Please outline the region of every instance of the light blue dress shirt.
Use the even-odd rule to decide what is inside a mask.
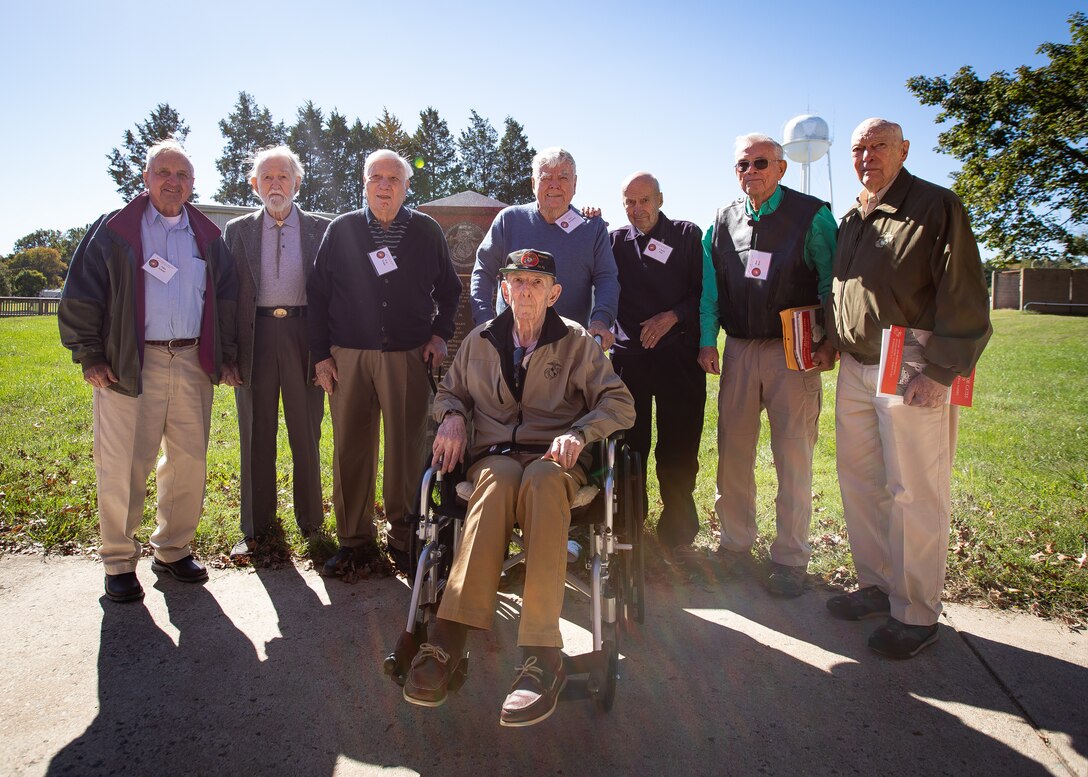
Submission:
[[[189,224],[187,212],[183,207],[180,219],[172,226],[150,202],[141,221],[141,236],[143,251],[143,261],[138,271],[144,272],[145,306],[145,340],[162,340],[194,338],[200,335],[206,287],[206,263],[200,258],[194,234]],[[155,254],[165,259],[178,270],[165,284],[144,269],[144,265]]]

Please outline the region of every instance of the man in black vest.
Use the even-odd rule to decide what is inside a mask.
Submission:
[[[766,585],[773,594],[793,597],[802,594],[811,550],[808,540],[811,506],[812,461],[821,403],[820,374],[790,370],[786,365],[779,312],[790,307],[817,305],[830,286],[837,225],[826,203],[778,185],[787,167],[782,146],[767,135],[751,134],[737,138],[735,157],[737,178],[746,196],[718,210],[715,221],[704,237],[704,282],[700,308],[701,328],[699,363],[707,373],[720,374],[716,511],[721,527],[720,559],[726,573],[734,573],[748,560],[757,535],[754,465],[762,410],[767,409],[778,488],[776,500],[776,537],[770,548],[771,572]],[[819,370],[831,369],[835,355],[826,339],[813,356]],[[726,332],[724,357],[720,365],[716,344],[719,324]]]

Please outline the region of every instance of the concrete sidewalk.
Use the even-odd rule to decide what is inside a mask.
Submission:
[[[948,606],[937,644],[909,662],[886,661],[866,648],[866,637],[879,622],[845,623],[828,618],[820,590],[793,600],[775,600],[749,579],[719,586],[651,585],[647,621],[624,638],[616,705],[603,714],[588,700],[565,701],[548,721],[527,729],[500,728],[498,710],[516,664],[516,599],[504,598],[492,632],[470,634],[471,668],[468,684],[442,708],[430,710],[407,705],[379,667],[403,627],[409,589],[392,577],[350,585],[298,569],[213,571],[206,586],[193,586],[155,577],[145,559],[138,570],[147,594],[143,604],[117,605],[102,597],[102,566],[88,559],[0,556],[0,774],[49,774],[440,775],[746,775],[1088,775],[1088,636],[1039,619],[960,606]],[[569,653],[588,649],[586,606],[570,592],[563,625]]]

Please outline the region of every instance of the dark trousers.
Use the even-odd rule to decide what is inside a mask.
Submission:
[[[706,375],[697,362],[697,349],[682,344],[629,355],[617,350],[613,358],[613,366],[634,397],[636,412],[635,425],[624,434],[629,445],[639,453],[645,469],[647,464],[651,440],[652,402],[656,399],[657,424],[656,467],[663,507],[657,530],[659,541],[667,547],[690,544],[698,532],[699,520],[693,497],[706,398]]]
[[[245,537],[260,537],[272,528],[277,512],[277,487],[276,466],[280,395],[293,463],[292,483],[295,518],[302,533],[319,529],[324,521],[320,473],[319,443],[324,406],[324,391],[307,381],[308,345],[305,317],[279,319],[259,316],[255,320],[253,366],[250,384],[235,389],[241,444],[241,529]]]

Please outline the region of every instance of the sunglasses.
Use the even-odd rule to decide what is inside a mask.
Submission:
[[[749,160],[743,160],[736,162],[735,169],[740,173],[747,172],[749,168],[754,166],[758,170],[764,170],[769,166],[770,160],[761,158],[750,162]]]

